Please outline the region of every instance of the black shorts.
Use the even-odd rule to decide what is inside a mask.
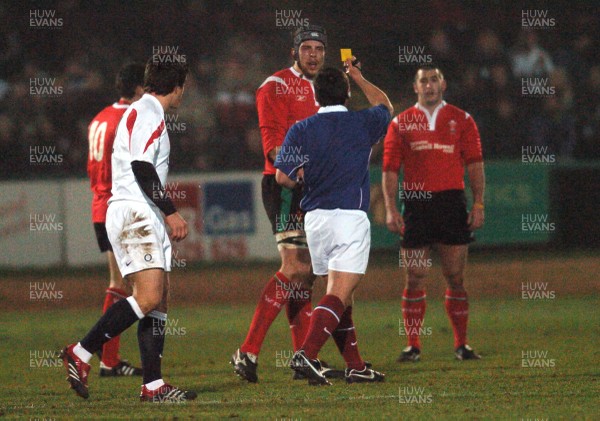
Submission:
[[[96,236],[99,248],[102,253],[109,251],[113,252],[112,246],[108,238],[106,227],[105,223],[93,223]]]
[[[298,186],[292,190],[281,187],[276,181],[274,175],[264,175],[262,181],[262,198],[264,207],[272,227],[272,231],[274,235],[290,231],[304,231],[304,213],[300,207],[300,202],[302,198],[302,186]]]
[[[437,243],[448,245],[464,245],[474,241],[473,233],[469,231],[467,222],[468,216],[466,205],[466,197],[463,190],[450,190],[432,193],[430,199],[404,199],[404,216],[405,230],[402,242],[402,248],[420,248]]]

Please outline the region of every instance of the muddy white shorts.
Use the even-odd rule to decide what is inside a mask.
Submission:
[[[305,229],[314,275],[327,275],[329,270],[353,273],[364,274],[367,268],[371,242],[370,225],[367,215],[364,211],[337,209],[330,210],[322,209],[317,209],[305,213]]]
[[[166,232],[164,220],[158,209],[145,203],[129,201],[116,201],[109,204],[106,220],[106,228],[120,272],[123,277],[133,273],[152,268],[161,268],[167,272],[171,271],[171,244]]]

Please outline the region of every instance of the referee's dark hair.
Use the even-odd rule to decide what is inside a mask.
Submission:
[[[116,77],[115,86],[120,97],[130,99],[134,97],[137,86],[144,86],[144,76],[145,68],[144,63],[134,62],[132,63],[128,63],[121,67]]]
[[[321,106],[340,105],[344,105],[349,96],[349,80],[345,73],[339,69],[331,67],[328,67],[321,70],[317,75],[314,81],[315,94],[317,100]]]
[[[185,61],[169,60],[163,60],[160,58],[166,56],[153,55],[148,61],[146,65],[144,77],[144,88],[145,92],[164,96],[170,94],[178,86],[183,88],[188,72],[188,66]]]

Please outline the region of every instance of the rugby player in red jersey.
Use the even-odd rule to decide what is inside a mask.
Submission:
[[[262,196],[265,209],[271,224],[281,259],[281,267],[267,283],[262,293],[245,340],[230,360],[236,374],[248,382],[257,382],[257,359],[267,331],[283,307],[285,307],[291,331],[294,351],[298,350],[304,341],[312,309],[311,298],[314,279],[304,228],[304,215],[300,207],[302,186],[291,189],[284,188],[276,183],[274,162],[289,129],[292,125],[317,113],[319,106],[314,94],[313,79],[324,64],[328,36],[322,27],[313,25],[296,29],[293,39],[292,56],[294,60],[293,66],[279,71],[266,79],[257,90],[256,101],[265,159],[262,184]]]
[[[103,313],[112,305],[120,300],[127,298],[126,287],[120,274],[106,230],[106,214],[108,206],[108,201],[111,197],[112,179],[111,164],[113,145],[118,125],[123,115],[131,103],[140,99],[144,92],[144,64],[132,63],[123,66],[119,71],[116,78],[116,87],[120,97],[119,101],[105,108],[95,116],[88,128],[89,153],[88,157],[87,170],[93,195],[92,208],[92,220],[99,248],[102,253],[106,253],[109,267],[109,286],[106,292],[103,308]],[[142,370],[133,366],[119,357],[120,336],[116,336],[102,346],[100,369],[100,376],[142,376]]]
[[[473,239],[472,233],[484,224],[484,190],[485,184],[483,160],[479,133],[473,118],[466,112],[443,101],[446,82],[441,70],[431,67],[421,67],[416,74],[413,87],[418,97],[417,103],[394,118],[388,129],[384,142],[383,186],[386,209],[386,223],[389,230],[402,235],[401,254],[401,265],[406,268],[406,283],[402,299],[403,324],[408,338],[408,345],[401,353],[397,361],[419,361],[421,352],[420,333],[423,326],[426,293],[423,286],[431,265],[430,254],[432,248],[436,249],[440,257],[443,275],[447,283],[445,307],[453,329],[455,355],[458,360],[471,360],[480,358],[467,343],[468,299],[463,283],[463,275],[468,253],[468,245]],[[473,201],[471,209],[467,212],[464,179],[465,167],[468,174]],[[403,216],[398,210],[396,202],[399,192],[404,204]],[[403,168],[402,190],[399,190],[398,175]]]

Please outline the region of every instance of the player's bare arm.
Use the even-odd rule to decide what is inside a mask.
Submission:
[[[386,107],[391,114],[393,114],[393,107],[387,95],[380,89],[369,81],[365,79],[361,71],[358,67],[353,65],[352,61],[357,59],[354,57],[345,60],[345,67],[347,73],[363,92],[372,106],[376,106],[382,104]]]
[[[384,171],[382,175],[382,184],[386,214],[386,227],[392,232],[401,234],[404,226],[404,222],[401,213],[397,210],[396,197],[398,190],[398,173],[391,171]]]
[[[186,238],[188,234],[188,230],[187,223],[178,211],[172,214],[165,217],[165,221],[168,226],[170,230],[170,238],[177,242],[182,240]]]
[[[277,169],[276,174],[276,179],[277,183],[284,187],[291,189],[295,188],[297,184],[297,182],[291,179],[288,175],[281,171],[281,170]]]
[[[469,214],[468,224],[470,230],[475,230],[481,228],[484,223],[484,199],[485,181],[484,166],[483,162],[475,162],[467,165],[467,171],[472,192],[473,198],[473,205]]]

